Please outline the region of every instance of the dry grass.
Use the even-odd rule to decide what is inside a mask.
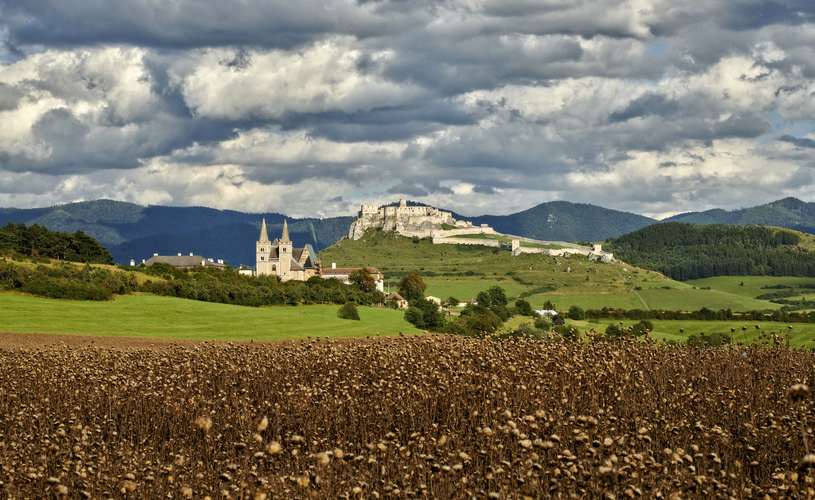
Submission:
[[[787,387],[812,381],[814,354],[775,347],[704,351],[639,344],[579,344],[517,341],[501,343],[457,337],[425,336],[345,343],[320,338],[289,346],[210,344],[127,351],[89,347],[0,350],[0,490],[3,498],[453,498],[662,498],[724,498],[805,497],[811,480],[798,465],[805,453],[799,420],[813,422],[812,399],[787,400]]]

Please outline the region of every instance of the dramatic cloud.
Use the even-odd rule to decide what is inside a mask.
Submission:
[[[815,3],[802,0],[693,0],[678,3],[659,0],[417,0],[191,1],[0,0],[0,206],[26,207],[104,197],[146,204],[201,205],[250,211],[276,210],[294,215],[349,215],[362,203],[386,203],[403,196],[467,214],[509,213],[555,199],[589,203],[656,216],[715,207],[739,208],[794,195],[812,202],[815,159],[815,22]]]

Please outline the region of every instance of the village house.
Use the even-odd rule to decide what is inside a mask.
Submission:
[[[336,263],[332,263],[332,267],[329,269],[322,269],[322,277],[325,279],[336,279],[346,284],[350,284],[349,275],[353,272],[364,268],[337,268]],[[384,276],[379,270],[373,267],[366,267],[374,280],[376,289],[381,292],[384,292]]]
[[[294,248],[289,236],[287,220],[284,224],[281,238],[269,241],[265,220],[263,218],[259,240],[256,243],[256,275],[274,275],[279,277],[281,281],[305,281],[314,276],[321,276],[320,263],[311,245],[307,244],[301,248]]]
[[[386,302],[395,301],[398,309],[402,309],[407,310],[409,306],[408,301],[399,294],[397,292],[393,292],[385,298]]]

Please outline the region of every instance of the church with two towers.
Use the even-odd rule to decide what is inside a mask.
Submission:
[[[305,281],[314,276],[320,276],[320,265],[312,246],[308,244],[301,248],[294,248],[289,236],[287,223],[285,220],[281,238],[270,241],[268,237],[265,219],[263,219],[260,236],[256,244],[256,275],[277,275],[281,281]]]

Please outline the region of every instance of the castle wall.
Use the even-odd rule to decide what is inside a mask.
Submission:
[[[478,234],[497,234],[495,230],[490,227],[484,228],[473,226],[459,229],[445,230],[433,230],[431,236],[443,238],[446,237],[452,237],[461,235]]]
[[[481,245],[491,247],[500,247],[501,243],[497,240],[489,239],[461,238],[437,237],[433,237],[431,241],[435,244],[454,244],[477,245]]]

